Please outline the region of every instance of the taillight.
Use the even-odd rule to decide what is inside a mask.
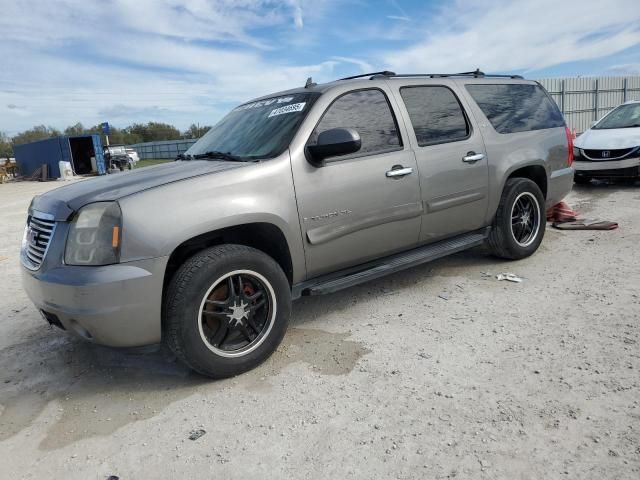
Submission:
[[[572,133],[568,127],[565,127],[565,131],[567,139],[568,154],[567,161],[568,166],[571,166],[574,160],[574,156],[573,137]]]

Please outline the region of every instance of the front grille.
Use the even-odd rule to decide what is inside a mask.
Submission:
[[[38,269],[41,265],[47,252],[52,237],[55,229],[55,221],[32,216],[28,218],[25,236],[25,242],[23,252],[23,263],[29,268],[34,269]]]
[[[623,158],[628,156],[638,149],[638,146],[633,148],[618,149],[606,150],[600,150],[588,149],[582,150],[584,156],[591,160],[615,160]]]

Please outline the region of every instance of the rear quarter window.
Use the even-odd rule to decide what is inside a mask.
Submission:
[[[543,88],[538,85],[524,84],[471,84],[466,86],[467,90],[498,133],[504,134],[544,129],[566,126],[560,110],[546,93]]]

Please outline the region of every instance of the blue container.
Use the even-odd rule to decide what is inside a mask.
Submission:
[[[97,172],[100,176],[106,173],[103,151],[100,135],[94,134],[71,137],[61,136],[15,146],[13,148],[17,165],[21,174],[25,176],[30,176],[45,163],[48,167],[48,175],[51,179],[60,177],[59,162],[64,161],[70,162],[74,173],[80,175],[92,173],[91,157],[95,157]]]

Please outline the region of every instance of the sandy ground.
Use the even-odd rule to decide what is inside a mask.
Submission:
[[[567,200],[584,215],[620,221],[620,229],[609,232],[565,232],[549,229],[540,250],[531,258],[513,263],[497,261],[480,248],[330,296],[304,299],[294,305],[293,326],[277,353],[259,369],[234,379],[213,382],[190,373],[166,353],[135,355],[86,344],[46,326],[20,287],[18,252],[26,210],[32,195],[53,188],[57,184],[21,183],[0,186],[0,478],[121,479],[164,478],[316,478],[623,479],[640,479],[640,187],[598,185],[577,188]],[[511,271],[525,278],[522,284],[496,281],[494,274]],[[203,429],[206,435],[189,441],[190,432]]]

